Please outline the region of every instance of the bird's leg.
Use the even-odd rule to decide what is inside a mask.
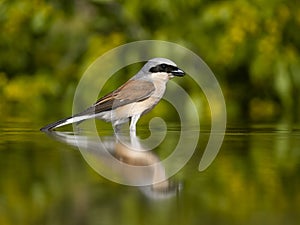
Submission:
[[[140,115],[134,115],[136,116],[131,117],[130,130],[130,138],[132,147],[137,150],[140,150],[141,148],[140,144],[136,135],[136,124],[140,117]]]
[[[113,127],[115,133],[119,133],[121,130],[121,124],[114,124]]]
[[[136,124],[140,117],[140,115],[135,115],[131,117],[130,130],[130,132],[136,133]]]

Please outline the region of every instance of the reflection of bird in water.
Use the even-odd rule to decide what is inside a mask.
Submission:
[[[137,152],[136,147],[131,148],[126,144],[120,143],[116,143],[115,148],[115,156],[121,161],[129,165],[137,167],[134,170],[130,169],[127,172],[123,171],[123,175],[127,177],[127,179],[132,180],[132,179],[137,180],[144,181],[145,183],[149,183],[149,178],[151,183],[153,184],[145,186],[140,186],[140,188],[145,195],[152,198],[163,198],[174,195],[180,188],[179,184],[177,185],[168,179],[163,166],[160,162],[160,158],[152,152],[141,150]],[[141,171],[139,167],[143,167]]]
[[[148,112],[160,101],[164,94],[166,89],[166,85],[167,81],[175,76],[183,77],[185,73],[180,69],[179,69],[175,63],[170,60],[163,58],[155,58],[148,61],[137,74],[119,88],[101,98],[94,104],[84,111],[73,116],[66,118],[45,126],[40,130],[43,131],[51,130],[68,124],[79,123],[85,120],[93,118],[98,118],[103,120],[112,122],[114,127],[115,127],[126,122],[131,119],[130,128],[131,131],[135,132],[136,128],[136,124],[140,117],[142,115]]]
[[[146,151],[141,146],[139,140],[136,136],[131,136],[129,141],[125,143],[126,137],[122,137],[122,141],[118,141],[120,139],[113,136],[101,137],[102,142],[95,138],[64,132],[51,131],[46,133],[56,139],[69,145],[78,147],[83,157],[92,168],[101,175],[116,182],[129,185],[138,186],[139,188],[147,197],[156,199],[167,198],[176,195],[180,188],[180,185],[169,180],[164,167],[160,161],[159,157],[151,151]]]

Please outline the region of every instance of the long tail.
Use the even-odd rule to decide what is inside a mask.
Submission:
[[[43,132],[47,131],[52,130],[59,127],[74,123],[78,123],[83,121],[87,119],[89,119],[95,117],[95,115],[77,115],[63,119],[60,120],[53,123],[47,125],[41,128],[40,131],[44,131]]]

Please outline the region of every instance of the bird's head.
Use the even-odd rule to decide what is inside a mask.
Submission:
[[[179,68],[178,67],[174,62],[168,59],[164,58],[153,58],[146,63],[142,69],[144,73],[149,74],[155,75],[163,77],[168,77],[166,78],[170,79],[176,76],[181,77],[185,75],[185,72]]]

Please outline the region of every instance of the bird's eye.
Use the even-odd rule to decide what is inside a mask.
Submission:
[[[161,64],[161,68],[164,69],[168,68],[167,67],[167,65],[165,64]]]
[[[168,65],[166,64],[161,64],[156,66],[154,67],[153,67],[148,71],[153,72],[155,73],[156,72],[169,72],[168,70],[170,69]]]

